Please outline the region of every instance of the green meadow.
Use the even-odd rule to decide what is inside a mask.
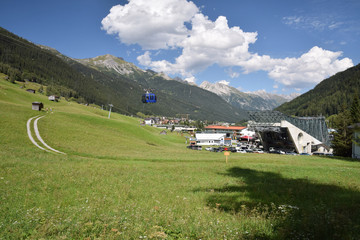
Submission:
[[[186,149],[185,136],[168,131],[166,135],[160,135],[161,129],[140,125],[140,119],[112,113],[108,120],[108,112],[94,106],[85,106],[63,99],[59,102],[50,102],[45,95],[28,93],[22,87],[24,83],[12,84],[4,80],[4,75],[0,75],[0,239],[360,239],[360,162],[333,157],[272,155],[268,154],[231,154],[226,164],[224,154]],[[38,115],[46,115],[37,122],[41,136],[48,145],[66,154],[51,153],[38,149],[28,138],[26,124],[29,119]],[[31,109],[32,101],[43,101],[45,110],[38,112]],[[32,88],[40,87],[33,83]]]

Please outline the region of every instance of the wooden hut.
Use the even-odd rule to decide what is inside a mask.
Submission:
[[[33,102],[32,105],[32,110],[41,111],[41,110],[44,106],[43,107],[43,103],[39,102]]]

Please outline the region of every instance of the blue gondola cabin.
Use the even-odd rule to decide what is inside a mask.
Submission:
[[[156,103],[157,99],[155,94],[151,93],[146,93],[142,95],[142,102],[145,103]]]

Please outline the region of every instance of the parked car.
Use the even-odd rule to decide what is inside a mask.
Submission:
[[[245,150],[241,149],[237,149],[237,153],[247,153]]]
[[[310,154],[305,152],[301,153],[299,154],[301,155],[310,156]]]
[[[213,147],[206,147],[205,150],[209,151],[213,151]]]
[[[263,150],[259,149],[254,149],[253,152],[256,153],[262,153],[260,154],[264,153]]]
[[[326,154],[322,152],[314,152],[313,155],[322,155],[322,156]]]
[[[202,146],[194,145],[190,145],[186,147],[193,150],[202,150]]]
[[[228,151],[234,152],[238,152],[237,151],[235,147],[231,147],[227,149],[229,150]]]
[[[217,148],[213,148],[212,152],[213,151],[214,152],[222,152],[223,150],[223,148],[221,147]]]
[[[270,150],[269,153],[278,154],[285,154],[285,152],[280,150]]]

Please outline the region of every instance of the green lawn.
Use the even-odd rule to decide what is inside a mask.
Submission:
[[[112,113],[111,120],[107,118],[108,112],[62,100],[57,103],[49,102],[44,95],[28,93],[18,85],[0,80],[0,239],[360,239],[360,163],[348,159],[326,158],[311,156],[287,156],[264,154],[231,154],[227,165],[223,154],[189,150],[185,146],[185,138],[175,133],[159,134],[161,130],[138,124],[141,120]],[[26,121],[39,114],[47,115],[39,121],[40,134],[47,144],[68,154],[64,155],[45,152],[35,147],[28,138],[26,131]],[[51,112],[38,112],[31,110],[31,101],[42,101],[46,108],[53,108]]]

